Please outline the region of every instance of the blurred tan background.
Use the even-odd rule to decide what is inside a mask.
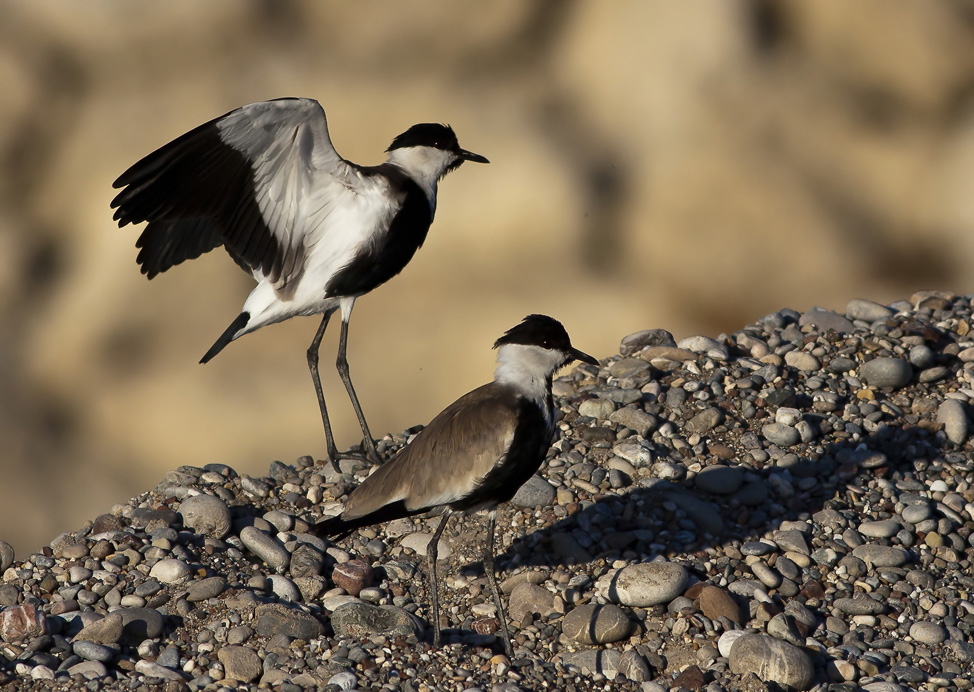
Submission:
[[[177,465],[222,462],[248,474],[263,474],[271,460],[324,454],[324,441],[304,354],[318,319],[295,319],[238,340],[205,368],[196,361],[237,314],[253,283],[219,250],[147,282],[135,264],[137,229],[115,227],[109,207],[114,177],[144,154],[202,122],[245,103],[281,96],[310,96],[323,102],[337,150],[356,163],[380,163],[390,139],[417,121],[449,122],[463,146],[491,158],[491,166],[467,165],[442,182],[438,214],[426,244],[399,278],[358,302],[350,331],[351,372],[376,435],[421,423],[493,372],[492,340],[530,311],[561,318],[579,347],[602,358],[617,352],[620,337],[642,328],[664,327],[681,336],[728,332],[778,308],[842,307],[853,296],[891,302],[921,288],[974,290],[974,2],[725,0],[598,2],[314,2],[5,0],[0,7],[0,436],[0,535],[23,554],[151,486]],[[358,428],[334,370],[337,322],[322,344],[324,383],[342,448],[357,440]]]

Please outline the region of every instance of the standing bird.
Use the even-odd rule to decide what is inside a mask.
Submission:
[[[318,372],[319,345],[333,311],[341,310],[342,325],[336,365],[362,430],[366,451],[373,462],[379,462],[376,448],[350,378],[346,355],[348,324],[355,300],[400,273],[424,241],[435,214],[438,180],[465,161],[488,163],[484,157],[462,149],[451,127],[430,123],[414,125],[391,142],[386,163],[368,167],[345,161],[332,145],[323,108],[313,99],[287,98],[245,105],[198,127],[149,154],[124,172],[113,184],[122,189],[111,203],[118,226],[148,222],[137,242],[140,271],[150,279],[173,266],[223,245],[234,261],[257,281],[241,312],[201,359],[205,364],[232,341],[259,328],[300,315],[324,315],[306,354],[325,430],[328,457],[337,471],[340,455],[334,442]]]
[[[341,515],[318,522],[311,531],[322,537],[343,538],[358,528],[423,513],[444,515],[427,547],[434,646],[440,645],[439,610],[436,574],[437,544],[450,516],[455,512],[472,513],[486,508],[489,512],[483,564],[504,634],[504,647],[509,658],[513,656],[511,639],[494,572],[494,534],[497,504],[507,501],[540,468],[556,432],[551,380],[556,371],[576,359],[598,366],[598,360],[574,348],[564,327],[551,317],[531,314],[495,341],[498,362],[493,381],[466,394],[437,415],[405,448],[371,475],[350,494]]]

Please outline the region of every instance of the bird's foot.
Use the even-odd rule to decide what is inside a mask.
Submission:
[[[336,472],[342,473],[338,463],[342,460],[352,460],[368,462],[377,465],[381,463],[377,453],[372,450],[364,450],[360,447],[354,447],[340,453],[337,449],[328,450],[327,457],[332,466]]]

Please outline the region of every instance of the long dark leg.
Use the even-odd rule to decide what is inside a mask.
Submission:
[[[485,571],[492,593],[499,621],[504,635],[503,642],[505,652],[509,659],[513,660],[513,647],[507,621],[494,571],[494,538],[496,518],[496,508],[489,511],[486,548],[483,560]]]
[[[336,472],[340,472],[338,461],[339,457],[328,415],[319,375],[319,351],[322,338],[328,324],[332,311],[323,313],[323,318],[307,351],[307,359],[318,401],[326,439],[327,454],[332,465]]]
[[[338,355],[336,366],[340,377],[346,389],[361,428],[364,438],[365,449],[370,460],[376,464],[380,463],[374,440],[370,432],[357,396],[352,384],[346,354],[348,327],[348,315],[343,314]]]
[[[439,648],[441,643],[438,591],[438,583],[436,577],[436,567],[438,544],[440,538],[450,517],[450,513],[445,513],[427,546],[427,558],[432,616],[431,623],[433,630],[433,646]]]

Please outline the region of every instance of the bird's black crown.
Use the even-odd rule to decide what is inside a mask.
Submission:
[[[504,335],[496,340],[494,348],[507,344],[533,345],[552,350],[559,350],[568,353],[573,351],[569,336],[561,323],[550,317],[538,314],[532,314],[524,318],[522,322],[506,331]]]
[[[426,146],[448,151],[458,152],[460,149],[457,137],[451,127],[447,125],[432,123],[421,123],[413,126],[395,138],[386,151],[389,152],[395,149],[420,146]]]

